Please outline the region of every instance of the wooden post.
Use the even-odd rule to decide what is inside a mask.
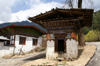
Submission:
[[[84,35],[83,31],[83,27],[79,27],[81,28],[78,30],[78,45],[80,46],[84,46],[85,44]],[[78,8],[82,8],[82,0],[78,0]]]

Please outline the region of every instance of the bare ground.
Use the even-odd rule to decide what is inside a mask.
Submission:
[[[29,55],[27,56],[22,57],[18,58],[5,59],[0,59],[0,66],[21,66],[23,64],[34,60],[45,57],[45,53],[46,55],[45,51],[38,53]]]
[[[54,66],[58,65],[65,66],[63,65],[68,66],[85,66],[94,54],[96,50],[96,46],[94,45],[87,45],[84,47],[79,47],[79,55],[77,59],[73,61],[61,61],[61,62],[54,60],[40,59],[29,62],[22,65],[23,66],[28,66],[41,65],[54,65]]]

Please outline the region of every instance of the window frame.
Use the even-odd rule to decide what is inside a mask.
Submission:
[[[33,46],[37,46],[38,40],[39,39],[32,39],[33,43],[32,44]]]
[[[4,46],[10,46],[10,40],[8,41],[4,41]],[[10,39],[10,36],[7,36],[8,39]]]
[[[14,45],[15,37],[13,34],[11,37],[10,35],[10,45]]]
[[[26,37],[21,37],[20,35],[19,40],[19,45],[26,45]],[[23,41],[23,42],[22,43],[22,41]]]

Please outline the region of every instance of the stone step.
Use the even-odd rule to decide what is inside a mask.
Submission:
[[[62,54],[58,54],[58,57],[64,57],[66,55]]]
[[[62,57],[57,57],[57,60],[62,61],[65,59]]]

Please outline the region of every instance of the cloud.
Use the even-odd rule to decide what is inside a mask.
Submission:
[[[94,9],[94,11],[100,10],[100,6],[99,8],[100,4],[100,0],[83,0],[83,8],[87,8]]]
[[[54,2],[55,1],[50,2],[46,2],[46,3],[42,1],[44,0],[0,0],[0,23],[6,22],[10,21],[8,22],[20,21],[27,20],[28,17],[32,17],[41,13],[43,13],[52,9],[53,8],[57,7],[61,7],[64,5],[62,3]],[[31,6],[27,9],[23,11],[19,10],[21,11],[14,13],[10,12],[12,11],[11,7],[14,5],[16,5],[16,1],[18,3],[22,2],[26,2],[24,3],[28,5]],[[89,5],[87,1],[87,4],[85,1],[83,5],[84,7],[85,8],[90,8],[90,7],[95,9],[95,11],[96,11],[100,9],[99,4],[100,6],[99,2],[100,2],[99,0],[93,0],[94,3],[91,7],[90,3]],[[76,3],[75,5],[77,6]],[[88,0],[84,0],[86,1]],[[22,7],[21,5],[20,7]]]
[[[11,17],[11,7],[15,2],[17,0],[0,0],[0,23],[3,22],[4,22],[8,21]]]
[[[100,10],[100,0],[93,0],[94,4],[94,7],[95,11]]]
[[[63,4],[61,4],[56,2],[44,3],[39,1],[41,0],[36,0],[37,2],[35,3],[38,3],[33,5],[31,2],[31,8],[27,10],[23,11],[20,11],[16,13],[12,13],[11,18],[9,21],[13,22],[14,21],[18,21],[27,20],[29,18],[27,17],[32,17],[41,13],[43,13],[52,9],[52,8],[59,7]]]

